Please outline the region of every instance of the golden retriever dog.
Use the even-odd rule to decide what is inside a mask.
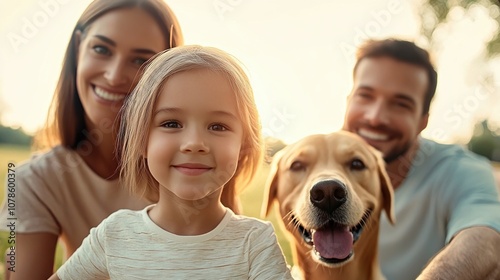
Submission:
[[[379,266],[377,252],[379,221],[382,210],[386,211],[391,222],[394,223],[393,202],[393,189],[385,169],[385,164],[380,153],[355,134],[344,131],[323,135],[312,135],[302,139],[278,152],[273,159],[264,197],[263,215],[267,216],[274,203],[278,205],[283,227],[288,231],[294,258],[294,263],[303,279],[319,280],[324,279],[384,279]]]

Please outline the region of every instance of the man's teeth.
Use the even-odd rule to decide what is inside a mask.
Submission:
[[[385,141],[389,139],[388,135],[384,134],[377,133],[369,131],[364,129],[360,129],[358,132],[361,137],[367,138],[371,140],[380,141]]]
[[[124,99],[126,95],[122,94],[116,94],[108,92],[99,87],[95,87],[95,91],[96,95],[103,99],[110,101],[119,101]]]

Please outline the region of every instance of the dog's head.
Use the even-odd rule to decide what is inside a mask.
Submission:
[[[266,188],[266,194],[263,207],[263,214],[267,216],[272,206],[276,201],[285,227],[293,236],[297,245],[311,252],[315,260],[324,265],[333,267],[342,265],[352,259],[356,241],[365,238],[363,231],[373,230],[373,225],[378,223],[381,211],[385,210],[391,222],[394,222],[393,205],[393,190],[385,168],[385,164],[380,153],[355,134],[343,131],[325,135],[312,135],[284,148],[274,156]]]

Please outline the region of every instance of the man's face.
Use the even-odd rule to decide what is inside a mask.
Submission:
[[[419,66],[403,62],[387,57],[379,57],[377,58],[365,58],[361,60],[354,75],[352,92],[348,98],[347,107],[343,129],[359,134],[371,145],[383,153],[386,162],[390,162],[407,152],[410,147],[415,144],[416,139],[420,132],[427,126],[428,114],[422,114],[425,95],[429,82],[425,69]]]

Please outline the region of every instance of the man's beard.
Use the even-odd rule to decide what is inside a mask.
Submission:
[[[408,151],[412,145],[412,144],[413,143],[409,142],[402,147],[395,150],[390,151],[388,155],[383,157],[385,158],[384,159],[387,164],[392,163],[392,162],[400,157],[405,155]]]

